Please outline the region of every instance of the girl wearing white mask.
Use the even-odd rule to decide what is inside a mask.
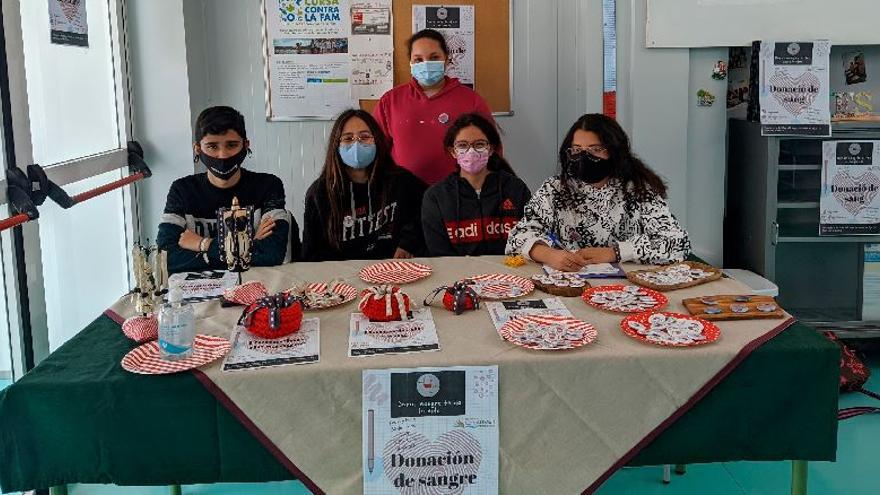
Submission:
[[[383,95],[374,111],[374,115],[391,142],[392,156],[396,163],[412,172],[428,184],[436,184],[456,169],[455,159],[448,154],[443,146],[443,139],[449,127],[461,114],[477,112],[492,122],[491,111],[483,98],[471,89],[461,84],[458,79],[447,77],[445,72],[449,62],[449,50],[442,34],[434,30],[426,29],[416,33],[408,41],[412,80],[394,88]]]
[[[448,154],[456,160],[457,169],[443,181],[431,187],[425,194],[422,206],[422,222],[428,253],[433,256],[494,255],[503,254],[509,233],[522,216],[524,207],[531,197],[530,191],[523,181],[517,177],[508,163],[497,152],[501,145],[500,136],[494,124],[479,114],[472,113],[460,116],[448,130],[443,143]]]
[[[412,174],[394,164],[390,156],[385,136],[373,117],[364,110],[347,110],[338,117],[331,132],[324,167],[320,176],[307,190],[305,202],[302,257],[308,261],[363,259],[409,258],[423,254],[423,240],[418,213],[426,185]]]

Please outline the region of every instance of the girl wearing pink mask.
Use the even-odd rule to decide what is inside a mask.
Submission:
[[[532,195],[524,182],[518,178],[506,160],[496,152],[501,146],[500,136],[494,124],[478,112],[461,115],[449,128],[444,139],[444,147],[457,164],[457,169],[444,180],[428,189],[424,196],[422,207],[422,221],[427,250],[431,256],[503,255],[508,234],[523,215],[523,208]]]

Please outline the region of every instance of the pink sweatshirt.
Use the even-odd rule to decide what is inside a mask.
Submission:
[[[476,92],[460,84],[458,79],[447,77],[445,86],[439,93],[429,98],[415,79],[406,84],[399,85],[383,95],[374,111],[374,115],[391,142],[392,156],[396,163],[410,171],[430,185],[440,182],[456,169],[455,159],[443,148],[443,139],[448,128],[462,114],[476,112],[482,114],[494,122],[489,106]]]

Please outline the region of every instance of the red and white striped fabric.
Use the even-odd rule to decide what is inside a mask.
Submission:
[[[339,282],[334,284],[329,288],[331,292],[342,297],[342,301],[321,305],[309,306],[305,308],[311,310],[316,309],[325,309],[344,304],[353,300],[358,294],[358,290],[353,286],[346,283]],[[327,283],[321,282],[307,284],[307,291],[318,294],[323,294],[328,291],[328,287]]]
[[[472,277],[469,277],[465,280],[471,283],[474,290],[482,299],[497,300],[509,299],[527,295],[534,291],[534,283],[530,280],[516,275],[496,273],[491,274],[484,274]]]
[[[577,348],[591,343],[597,338],[597,331],[592,324],[568,316],[548,315],[522,315],[514,318],[503,325],[499,330],[499,334],[506,340],[516,345],[526,348],[540,350],[561,350]]]
[[[366,282],[376,284],[391,284],[398,285],[411,283],[426,278],[432,274],[432,268],[427,265],[415,262],[407,261],[395,261],[397,260],[377,263],[364,267],[359,274],[360,278]]]
[[[154,314],[144,316],[142,315],[132,317],[125,320],[122,325],[123,333],[129,338],[140,343],[158,339],[158,317]]]
[[[130,351],[121,361],[122,367],[129,372],[140,374],[170,374],[184,371],[202,366],[222,357],[228,353],[231,347],[230,341],[224,338],[200,334],[195,337],[193,354],[188,358],[177,361],[168,361],[161,358],[157,341],[148,342]]]
[[[227,301],[244,306],[248,306],[265,296],[269,293],[263,283],[258,281],[251,281],[226,290],[223,297]]]

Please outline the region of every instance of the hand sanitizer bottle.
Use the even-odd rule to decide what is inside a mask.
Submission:
[[[159,338],[158,342],[160,355],[163,359],[174,361],[184,359],[192,355],[195,332],[194,311],[192,305],[183,301],[182,291],[178,288],[170,289],[167,303],[162,305],[159,315]]]

